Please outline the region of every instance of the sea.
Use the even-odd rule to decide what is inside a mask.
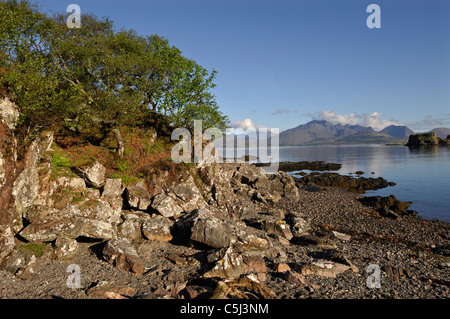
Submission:
[[[368,191],[362,196],[385,196],[394,195],[400,200],[414,203],[409,208],[418,212],[418,216],[428,219],[439,219],[450,223],[450,147],[445,146],[433,147],[410,148],[402,145],[325,145],[321,146],[279,146],[279,161],[324,161],[328,163],[342,163],[341,169],[335,172],[344,175],[370,177],[382,177],[391,182],[395,182],[397,185],[374,191]],[[256,154],[250,148],[247,154]],[[364,172],[364,174],[356,175],[357,171]],[[288,172],[295,175],[300,172]],[[304,172],[309,173],[306,169]]]

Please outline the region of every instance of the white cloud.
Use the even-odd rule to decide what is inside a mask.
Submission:
[[[349,125],[359,125],[367,127],[371,127],[375,130],[379,131],[390,125],[399,125],[393,121],[383,120],[381,119],[382,113],[375,112],[371,114],[361,114],[363,115],[353,113],[341,115],[337,114],[332,111],[328,110],[326,111],[319,111],[316,115],[312,115],[313,119],[320,120],[325,120],[332,123],[336,124]]]
[[[371,127],[375,130],[381,130],[391,125],[399,125],[396,123],[391,121],[383,120],[379,119],[382,115],[382,113],[375,112],[369,115],[365,114],[363,120],[363,126]]]
[[[334,112],[329,110],[326,111],[319,111],[318,116],[317,114],[314,118],[316,119],[325,120],[329,122],[337,124],[338,123],[342,124],[343,125],[349,124],[350,125],[354,125],[358,124],[360,120],[360,116],[357,115],[353,113],[344,115],[338,115]]]
[[[245,132],[243,131],[251,132],[255,132],[256,130],[260,128],[264,128],[264,126],[260,125],[256,126],[254,123],[252,119],[248,118],[246,119],[240,120],[232,122],[230,124],[232,128],[229,133],[239,134]]]

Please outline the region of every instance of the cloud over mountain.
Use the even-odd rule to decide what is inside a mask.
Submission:
[[[371,114],[357,114],[353,113],[341,115],[337,114],[330,110],[325,111],[319,111],[311,117],[315,120],[324,120],[330,122],[334,124],[351,125],[359,125],[367,127],[371,127],[376,130],[381,130],[391,125],[399,125],[393,121],[383,120],[381,119],[382,113],[374,112]]]

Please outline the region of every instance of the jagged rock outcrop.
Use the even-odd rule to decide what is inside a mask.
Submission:
[[[330,173],[328,172],[319,174],[313,173],[305,176],[301,178],[294,178],[298,186],[307,189],[311,191],[316,191],[317,186],[322,186],[337,187],[344,188],[350,191],[358,193],[364,193],[368,190],[375,190],[385,188],[389,186],[393,186],[396,184],[393,182],[389,182],[385,179],[381,177],[376,178],[372,178],[360,177],[356,178],[351,176],[341,175],[337,173]]]
[[[440,138],[436,133],[437,132],[432,132],[428,133],[414,134],[409,136],[409,139],[406,145],[412,147],[429,146],[450,145],[450,139],[448,135],[447,139],[445,139]]]

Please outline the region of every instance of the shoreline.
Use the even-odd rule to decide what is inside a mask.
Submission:
[[[253,165],[237,164],[222,164],[199,167],[197,184],[207,205],[168,219],[171,224],[172,240],[132,237],[138,260],[144,266],[142,274],[136,275],[131,271],[119,270],[117,263],[108,263],[98,246],[112,241],[79,241],[76,255],[62,259],[55,256],[53,247],[46,245],[41,257],[30,263],[31,271],[25,267],[15,275],[5,270],[0,271],[0,298],[38,299],[43,298],[100,299],[189,299],[219,297],[218,287],[225,284],[230,290],[220,298],[247,297],[245,290],[262,295],[258,298],[293,299],[412,299],[416,298],[433,299],[448,298],[450,293],[450,223],[404,215],[393,218],[384,216],[359,201],[361,195],[341,188],[321,186],[317,189],[298,187],[292,177],[282,171],[271,176],[261,175],[260,169]],[[121,235],[125,225],[138,224],[157,217],[160,213],[135,210],[122,212]],[[81,270],[81,288],[72,289],[67,288],[67,266],[77,264]],[[369,288],[367,284],[369,264],[380,268],[380,288]],[[180,185],[187,188],[180,194],[188,194],[197,187],[186,181]],[[222,264],[221,259],[228,260],[231,264]]]

